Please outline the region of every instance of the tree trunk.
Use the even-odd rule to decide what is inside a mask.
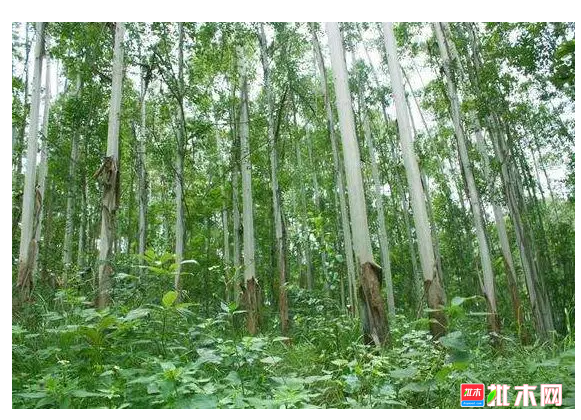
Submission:
[[[395,308],[393,287],[391,269],[391,265],[389,253],[389,240],[387,235],[387,231],[385,223],[385,215],[383,205],[383,187],[380,180],[376,154],[368,118],[367,114],[364,111],[363,121],[364,133],[369,153],[375,189],[375,206],[377,210],[377,216],[379,227],[379,237],[381,254],[382,272],[387,291],[387,299],[388,311],[390,315],[395,315]]]
[[[42,224],[44,215],[45,201],[46,181],[48,169],[48,131],[50,107],[51,95],[51,90],[50,81],[51,73],[50,60],[47,58],[46,67],[45,90],[42,135],[41,160],[38,169],[38,190],[40,207],[36,213],[37,219],[35,222],[36,227],[34,236],[37,248],[34,254],[33,270],[33,274],[37,273],[39,251],[42,229]]]
[[[17,287],[19,291],[21,303],[28,300],[32,289],[33,281],[32,277],[37,244],[34,238],[35,224],[35,214],[40,210],[41,198],[36,187],[36,166],[38,146],[38,140],[40,97],[42,70],[42,63],[44,58],[45,22],[36,22],[37,38],[35,48],[35,57],[33,79],[33,89],[31,102],[30,127],[27,143],[26,168],[24,184],[19,255],[19,267]]]
[[[312,177],[313,197],[313,201],[315,209],[322,216],[322,225],[320,229],[320,245],[321,260],[324,284],[325,292],[328,298],[330,295],[330,287],[327,266],[327,256],[325,240],[325,219],[322,215],[323,208],[322,208],[321,204],[317,174],[319,167],[317,166],[313,157],[312,149],[313,139],[308,128],[307,129],[307,147],[310,171]]]
[[[449,59],[448,46],[449,40],[445,40],[441,24],[433,23],[446,77],[447,90],[451,108],[451,112],[460,158],[460,163],[462,167],[470,201],[479,248],[481,266],[483,273],[483,293],[487,303],[489,314],[488,318],[490,331],[496,334],[500,333],[500,322],[497,311],[492,264],[485,229],[485,223],[479,195],[474,178],[468,154],[467,143],[462,126],[460,106],[454,79],[452,66]]]
[[[426,196],[427,212],[430,223],[432,237],[434,249],[435,259],[439,277],[440,279],[444,278],[438,235],[437,232],[435,219],[433,213],[432,203],[427,176],[423,167],[420,164],[420,175],[424,191]],[[431,137],[430,131],[428,127],[410,82],[403,68],[400,65],[404,79],[407,83],[421,118],[426,134]],[[413,132],[415,139],[417,136],[417,132],[410,103],[408,98],[406,95],[406,103],[407,105]]]
[[[22,124],[19,128],[18,134],[15,133],[15,129],[13,129],[13,151],[14,189],[16,193],[17,200],[16,207],[13,202],[12,227],[12,237],[16,238],[18,223],[21,219],[22,215],[22,170],[22,157],[26,140],[25,137],[26,132],[27,118],[29,114],[29,105],[28,101],[29,95],[29,56],[30,52],[29,31],[29,27],[28,22],[25,22],[25,48],[24,71],[24,94]]]
[[[241,101],[240,124],[241,163],[243,200],[243,241],[244,263],[244,275],[243,300],[245,304],[247,312],[247,328],[249,333],[253,335],[257,333],[259,328],[259,302],[260,290],[259,285],[256,279],[255,264],[254,226],[250,152],[249,135],[248,93],[245,58],[243,54],[242,48],[238,48],[239,72],[241,79]]]
[[[507,283],[509,290],[518,334],[524,344],[528,339],[524,325],[524,315],[519,295],[516,269],[515,268],[512,253],[504,220],[504,215],[502,209],[496,202],[492,201],[493,212],[497,231],[507,279]],[[476,118],[474,116],[475,135],[478,150],[483,161],[483,168],[487,184],[493,193],[494,187],[494,181],[490,169],[490,163],[484,138]]]
[[[394,189],[395,195],[401,196],[394,201],[400,206],[400,211],[404,216],[404,220],[408,236],[408,240],[413,280],[412,288],[416,303],[418,316],[420,316],[422,308],[424,294],[422,290],[424,287],[417,266],[417,257],[410,222],[409,224],[408,207],[406,203],[405,191],[398,192],[398,190]],[[370,57],[367,49],[363,43],[363,49],[372,72],[371,73],[378,88],[382,87],[381,86],[377,72]],[[381,103],[381,109],[385,124],[389,126],[392,122],[387,112],[387,102],[384,97]],[[394,147],[394,143],[390,138],[389,142],[391,159],[394,165],[399,165],[399,158]],[[395,171],[395,185],[399,185],[403,190],[404,186],[403,181],[398,171]],[[437,246],[435,244],[436,262],[438,262]],[[360,35],[362,36],[360,31],[358,27]],[[394,185],[393,181],[390,185]],[[439,278],[443,278],[440,274]]]
[[[351,308],[351,313],[356,313],[358,309],[356,286],[355,266],[353,256],[353,248],[348,210],[345,195],[345,191],[343,175],[343,166],[339,154],[338,143],[335,134],[335,124],[333,111],[331,105],[326,70],[318,39],[314,28],[312,28],[312,35],[319,71],[320,80],[324,97],[325,108],[327,116],[327,125],[332,148],[335,176],[335,180],[338,191],[339,202],[341,217],[341,230],[343,237],[344,253],[347,267],[348,291]]]
[[[72,261],[73,246],[74,224],[76,181],[76,166],[78,158],[79,136],[79,130],[77,126],[73,130],[73,134],[71,142],[71,155],[69,165],[69,172],[67,190],[67,198],[65,222],[65,232],[63,244],[63,281],[66,288],[70,273]],[[80,72],[77,77],[76,87],[74,95],[78,98],[82,88],[82,82]]]
[[[178,25],[179,36],[178,59],[178,122],[179,126],[177,132],[177,153],[175,189],[176,193],[176,234],[175,241],[176,271],[174,285],[175,290],[180,294],[181,288],[181,263],[183,259],[184,249],[184,222],[183,193],[183,168],[185,132],[185,120],[183,106],[183,96],[184,92],[183,77],[183,46],[184,40],[183,23],[179,22]]]
[[[147,244],[147,207],[148,203],[147,184],[147,174],[145,162],[146,160],[146,103],[147,85],[145,69],[142,69],[140,104],[140,114],[141,120],[139,128],[138,161],[138,191],[139,213],[138,236],[138,252],[140,260],[140,265],[144,265],[143,257]],[[140,277],[144,276],[144,269],[140,267]]]
[[[424,191],[422,186],[419,167],[413,147],[413,140],[410,128],[410,120],[406,103],[400,65],[398,60],[396,46],[392,23],[383,23],[383,31],[389,70],[396,107],[396,111],[404,164],[406,172],[420,254],[420,261],[423,273],[425,294],[427,298],[428,306],[431,310],[430,315],[431,320],[430,329],[434,338],[437,339],[446,333],[447,321],[443,308],[445,301],[445,294],[437,270],[432,242],[430,223],[428,219]]]
[[[360,163],[360,156],[357,141],[346,66],[341,34],[338,23],[327,23],[326,28],[329,40],[336,95],[336,102],[339,118],[347,182],[350,215],[355,253],[359,269],[359,277],[358,294],[361,300],[361,309],[364,338],[366,343],[378,346],[386,346],[389,342],[389,325],[380,291],[381,283],[381,269],[374,262],[367,220],[367,212]]]
[[[306,286],[307,290],[313,290],[313,284],[312,261],[310,246],[310,234],[308,226],[308,221],[307,206],[305,190],[303,181],[299,176],[295,177],[299,185],[300,216],[300,224],[302,252],[305,260],[304,265],[306,272]],[[304,170],[300,145],[298,138],[295,142],[296,160],[297,173],[302,174]],[[296,111],[294,117],[295,127],[296,125]]]
[[[279,286],[279,311],[281,323],[281,331],[283,335],[287,334],[289,325],[288,312],[288,303],[286,293],[286,253],[284,241],[283,230],[282,213],[278,180],[278,158],[275,135],[274,106],[272,88],[270,84],[270,73],[268,63],[267,42],[263,24],[261,24],[259,36],[261,51],[261,56],[264,75],[264,87],[267,98],[268,106],[268,137],[270,152],[271,176],[271,190],[273,202],[273,212],[275,236],[275,241]]]
[[[519,248],[524,273],[537,333],[540,338],[548,340],[550,331],[554,330],[551,310],[541,292],[539,280],[539,272],[534,260],[535,250],[529,232],[530,228],[526,219],[522,216],[523,204],[522,192],[516,186],[520,184],[517,178],[519,176],[514,167],[514,163],[509,158],[508,146],[502,133],[498,128],[498,123],[493,119],[494,134],[492,137],[495,154],[501,165],[501,172],[505,193]]]
[[[101,230],[99,244],[99,290],[97,302],[98,309],[106,307],[110,301],[110,277],[113,271],[110,259],[112,255],[113,238],[115,229],[115,217],[119,202],[119,138],[123,72],[123,44],[125,29],[124,22],[117,22],[115,26],[115,43],[113,57],[111,100],[109,116],[107,144],[107,152],[106,157],[101,167],[96,174],[103,189],[103,195],[101,209]]]
[[[85,250],[86,236],[85,236],[87,221],[87,188],[86,171],[83,167],[81,175],[81,187],[80,220],[78,232],[77,262],[77,266],[80,270],[85,264]],[[85,147],[85,154],[87,150]]]
[[[233,263],[234,267],[233,282],[233,286],[234,302],[239,303],[241,294],[240,279],[241,258],[240,239],[241,228],[239,206],[239,186],[238,188],[240,173],[240,155],[239,138],[235,130],[235,112],[231,111],[231,130],[233,138],[232,141],[233,142],[231,155],[232,167],[232,203],[233,235]]]
[[[25,46],[24,69],[24,92],[23,115],[22,122],[15,149],[15,172],[17,177],[20,177],[22,170],[22,156],[24,148],[27,118],[29,114],[29,105],[28,101],[29,93],[29,56],[31,47],[30,42],[28,22],[25,22]],[[34,85],[34,78],[33,83]]]

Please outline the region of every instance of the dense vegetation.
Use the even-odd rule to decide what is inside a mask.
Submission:
[[[574,23],[423,24],[161,23],[35,23],[12,24],[12,258],[12,405],[22,408],[459,408],[460,384],[563,384],[563,408],[575,407],[575,265]]]

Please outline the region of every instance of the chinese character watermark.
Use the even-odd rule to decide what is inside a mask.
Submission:
[[[540,400],[541,406],[550,405],[561,406],[562,402],[562,384],[542,384],[540,389],[541,393]]]

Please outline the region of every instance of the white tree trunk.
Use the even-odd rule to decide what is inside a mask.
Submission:
[[[178,107],[177,154],[175,187],[176,195],[176,226],[175,230],[176,234],[175,241],[176,271],[174,285],[175,289],[179,294],[181,287],[181,281],[180,281],[183,256],[184,252],[184,228],[183,187],[183,167],[185,132],[185,117],[183,113],[183,97],[184,93],[183,70],[183,44],[184,40],[183,23],[179,22],[178,25],[179,38],[178,57],[178,90],[179,100]]]
[[[244,275],[244,298],[247,311],[247,329],[252,335],[258,332],[258,285],[256,279],[255,254],[253,206],[250,151],[249,138],[248,90],[246,64],[244,55],[241,47],[239,47],[237,53],[241,83],[240,139],[241,149],[241,157],[243,216],[243,241]]]
[[[360,154],[355,129],[355,125],[348,81],[348,77],[341,35],[338,23],[326,23],[336,94],[336,102],[339,118],[347,183],[350,215],[355,253],[356,259],[360,268],[358,289],[362,302],[362,317],[364,333],[366,342],[384,346],[389,340],[389,329],[383,301],[380,291],[381,270],[374,262],[367,218],[367,212],[360,163]]]
[[[260,42],[262,63],[264,75],[264,88],[267,96],[268,110],[268,139],[270,151],[271,175],[271,190],[273,202],[273,216],[274,220],[277,264],[279,283],[279,309],[281,321],[281,330],[284,336],[288,330],[288,309],[286,293],[286,252],[285,248],[281,206],[278,179],[278,157],[275,140],[274,103],[272,89],[270,82],[270,74],[268,62],[267,42],[263,24],[261,24],[259,36]]]
[[[326,25],[329,42],[336,94],[336,98],[341,134],[348,191],[349,204],[355,253],[359,264],[374,262],[368,226],[363,184],[360,163],[360,154],[356,136],[353,112],[341,36],[338,24],[333,22]]]
[[[490,327],[492,331],[498,333],[500,328],[496,305],[493,270],[485,229],[485,223],[479,195],[474,178],[468,154],[468,150],[461,119],[462,118],[458,96],[453,77],[453,72],[450,61],[448,52],[447,41],[444,36],[441,25],[438,22],[433,24],[441,56],[446,77],[447,90],[451,106],[451,112],[460,158],[460,162],[463,169],[473,216],[477,239],[478,240],[481,265],[483,273],[483,291],[491,314],[489,318]]]
[[[299,184],[299,194],[301,213],[300,223],[302,240],[302,252],[305,259],[306,276],[307,290],[313,290],[313,283],[312,262],[310,244],[310,234],[307,221],[308,217],[306,195],[303,181],[297,176],[297,180]],[[299,173],[302,174],[304,170],[300,145],[300,141],[296,140],[295,144],[296,158],[296,165]],[[296,126],[296,112],[294,120]]]
[[[39,199],[36,188],[36,170],[38,147],[38,137],[42,67],[44,56],[45,22],[36,22],[36,28],[37,36],[35,48],[35,57],[33,78],[29,133],[27,143],[26,168],[23,195],[20,244],[19,253],[19,270],[17,287],[19,288],[21,301],[28,299],[32,288],[32,280],[33,268],[37,244],[34,239],[34,224],[36,209],[41,207],[37,203]]]
[[[227,182],[224,177],[224,171],[225,161],[222,150],[222,143],[220,133],[218,129],[218,118],[215,119],[216,139],[216,159],[219,163],[219,179],[225,181],[221,183],[220,189],[222,200],[222,208],[221,213],[223,241],[223,265],[225,285],[225,296],[226,302],[230,302],[231,300],[229,284],[229,279],[231,264],[230,255],[229,232],[228,214],[227,207],[228,198],[226,192],[226,186]]]
[[[424,168],[420,166],[420,175],[426,198],[428,217],[431,225],[431,229],[436,265],[438,271],[439,279],[444,277],[443,273],[439,243],[435,221],[433,214],[432,203],[429,188],[428,179],[426,174]],[[427,124],[411,85],[402,66],[400,65],[403,76],[409,87],[410,91],[418,110],[427,135],[431,137],[430,131]],[[410,103],[406,95],[406,100],[414,137],[417,137],[417,133],[412,112]],[[441,168],[439,169],[443,172]]]
[[[330,100],[329,89],[327,83],[327,75],[318,39],[314,28],[312,28],[313,43],[315,48],[315,53],[319,69],[320,82],[324,96],[325,107],[327,116],[328,129],[332,148],[336,183],[338,189],[338,193],[341,217],[341,226],[343,237],[344,252],[347,268],[348,285],[350,302],[353,310],[357,309],[355,267],[353,256],[353,249],[350,225],[347,205],[345,197],[345,191],[343,175],[343,169],[339,155],[337,140],[335,134],[335,127],[334,116]]]
[[[504,262],[511,299],[517,325],[517,332],[523,338],[527,337],[523,329],[524,318],[518,290],[517,275],[512,256],[512,253],[504,220],[504,215],[500,206],[494,200],[492,204],[499,241]],[[483,162],[483,168],[486,181],[491,191],[494,191],[494,180],[490,168],[490,164],[485,142],[480,126],[475,115],[474,117],[475,135],[479,152]]]
[[[363,121],[364,134],[366,141],[370,158],[372,173],[375,189],[375,202],[379,227],[379,236],[383,277],[386,285],[388,310],[391,315],[395,315],[395,308],[393,288],[390,257],[389,254],[389,241],[385,221],[385,216],[383,204],[383,186],[380,179],[376,153],[371,132],[371,130],[367,114],[364,112]]]
[[[42,135],[41,160],[38,169],[38,189],[40,201],[40,209],[37,210],[37,219],[35,233],[35,243],[37,248],[35,254],[34,254],[33,273],[37,273],[38,259],[38,248],[40,243],[42,230],[42,225],[44,213],[44,202],[46,187],[46,180],[48,168],[48,130],[50,109],[51,93],[51,88],[50,81],[51,73],[50,60],[46,59],[46,66],[45,88]]]
[[[429,220],[427,215],[426,202],[421,180],[419,167],[413,146],[413,141],[401,70],[398,59],[392,22],[383,22],[383,28],[384,40],[387,54],[388,64],[392,87],[395,100],[397,119],[403,158],[408,184],[420,254],[420,262],[424,278],[425,292],[427,296],[428,306],[435,311],[430,313],[433,319],[431,325],[432,334],[437,338],[446,332],[447,321],[444,314],[440,311],[445,303],[444,293],[436,267]]]
[[[240,66],[240,74],[242,79],[241,98],[240,129],[241,157],[243,216],[243,242],[244,264],[244,276],[245,282],[256,276],[255,267],[254,225],[253,214],[252,182],[251,177],[251,165],[249,141],[249,125],[247,89],[246,70],[246,65],[241,50],[238,55]]]
[[[97,174],[103,187],[103,196],[101,212],[101,230],[99,244],[99,286],[98,307],[102,308],[108,305],[110,300],[110,278],[112,271],[110,260],[112,252],[113,238],[115,226],[115,214],[118,207],[118,203],[119,143],[120,119],[123,73],[123,44],[125,29],[124,22],[117,22],[115,26],[115,42],[113,56],[111,99],[109,116],[106,158]]]

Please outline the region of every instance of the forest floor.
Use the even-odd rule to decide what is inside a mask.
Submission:
[[[540,384],[563,384],[562,407],[574,407],[574,343],[572,334],[552,344],[521,345],[505,325],[500,347],[492,347],[482,317],[469,313],[470,302],[458,299],[449,314],[451,324],[450,333],[435,344],[427,332],[426,319],[410,321],[400,314],[391,320],[391,347],[380,351],[362,344],[359,321],[342,312],[335,302],[321,295],[291,286],[289,292],[292,323],[291,340],[281,336],[274,305],[266,307],[261,335],[250,337],[244,333],[244,313],[233,304],[199,305],[184,298],[182,303],[176,303],[174,292],[162,293],[136,285],[132,289],[125,284],[123,292],[114,297],[114,304],[105,311],[94,310],[91,302],[76,289],[65,289],[55,292],[51,301],[42,300],[37,293],[35,302],[13,316],[12,372],[14,408],[423,408],[460,408],[460,387],[462,383],[510,384],[509,403],[512,408],[516,398],[514,387],[526,384],[539,386],[535,392],[539,407]]]

